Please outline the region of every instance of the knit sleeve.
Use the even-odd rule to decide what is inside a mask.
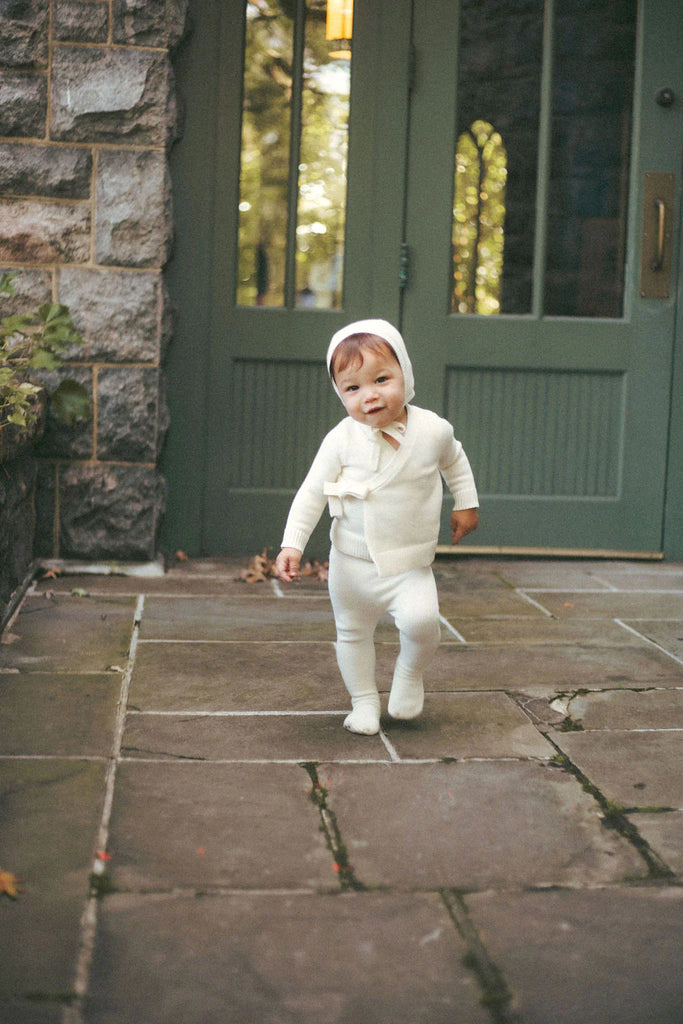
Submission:
[[[336,481],[341,471],[341,465],[336,434],[336,430],[332,430],[324,439],[307,475],[293,500],[286,524],[282,543],[282,547],[292,547],[303,552],[308,541],[320,518],[327,502],[322,486],[329,481]]]
[[[454,510],[460,510],[478,507],[479,501],[475,481],[468,458],[461,443],[454,437],[452,427],[445,421],[448,428],[439,464],[440,471],[454,499]]]

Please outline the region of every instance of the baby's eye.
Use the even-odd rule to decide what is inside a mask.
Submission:
[[[357,385],[348,385],[344,390],[347,392],[355,391],[359,388],[358,387]]]
[[[382,383],[386,382],[389,378],[385,375],[381,376],[376,379],[376,383]]]

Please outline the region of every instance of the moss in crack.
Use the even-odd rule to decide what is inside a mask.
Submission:
[[[476,928],[469,915],[462,893],[456,890],[441,890],[441,897],[456,929],[467,946],[467,951],[462,960],[463,965],[475,975],[481,990],[480,1003],[487,1008],[494,1024],[518,1024],[518,1017],[511,1009],[512,996],[501,971],[492,959],[480,937]]]
[[[317,766],[314,762],[303,762],[302,766],[309,776],[312,786],[309,796],[318,809],[321,820],[320,830],[325,837],[328,848],[332,854],[334,861],[334,869],[338,875],[341,887],[346,890],[365,891],[367,887],[355,877],[354,870],[350,862],[348,851],[342,839],[335,815],[328,804],[328,793],[326,789],[321,783],[318,775]]]
[[[562,721],[557,728],[561,732],[584,731],[584,728],[581,722],[574,719],[568,714]]]
[[[100,873],[94,872],[90,876],[90,897],[99,899],[117,891],[110,875],[105,872]]]

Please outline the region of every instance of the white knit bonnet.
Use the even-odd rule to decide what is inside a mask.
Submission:
[[[386,341],[396,356],[403,374],[405,387],[405,404],[409,403],[414,396],[414,377],[411,362],[403,339],[399,331],[386,321],[381,319],[366,319],[354,322],[336,332],[331,339],[327,352],[327,366],[334,389],[341,398],[339,390],[332,376],[332,359],[337,346],[344,340],[352,335],[363,333],[371,334],[379,337]]]

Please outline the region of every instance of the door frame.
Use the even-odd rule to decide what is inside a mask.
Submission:
[[[211,553],[204,533],[205,482],[211,460],[208,425],[212,406],[217,400],[211,347],[213,294],[218,286],[211,257],[221,242],[214,214],[215,190],[220,187],[221,174],[230,158],[216,132],[206,132],[201,125],[221,117],[226,121],[239,121],[240,112],[226,104],[226,76],[241,76],[241,61],[225,60],[228,52],[234,53],[236,25],[221,13],[223,7],[206,0],[190,0],[195,10],[195,35],[202,35],[205,59],[199,62],[192,54],[192,36],[174,56],[179,79],[192,96],[193,109],[185,119],[184,137],[171,155],[176,207],[176,237],[174,257],[164,276],[177,306],[175,339],[165,363],[173,425],[160,464],[169,479],[170,502],[161,537],[166,550],[181,548],[190,554]],[[668,559],[683,559],[683,262],[680,258],[683,227],[680,198],[683,166],[675,169],[678,213],[673,242],[678,275],[675,304],[676,314],[672,353],[668,446],[666,454],[665,501],[662,528],[662,555]],[[376,273],[377,285],[398,274],[398,252],[392,247],[382,251]],[[377,186],[381,192],[381,178],[396,170],[381,159],[386,153],[375,138],[375,166],[379,171]],[[677,24],[670,34],[670,50],[680,53],[683,46],[683,24]],[[654,88],[668,83],[660,81],[659,66],[642,69]],[[680,116],[683,94],[683,83],[677,94],[670,114]],[[372,234],[375,239],[382,236],[380,219],[376,219]],[[379,309],[376,314],[390,316],[392,311]],[[529,553],[545,554],[544,549],[532,548]],[[469,546],[463,553],[474,553],[479,549]],[[642,188],[642,183],[634,182],[632,188]],[[384,132],[384,146],[390,133]],[[377,69],[378,80],[384,73]]]

